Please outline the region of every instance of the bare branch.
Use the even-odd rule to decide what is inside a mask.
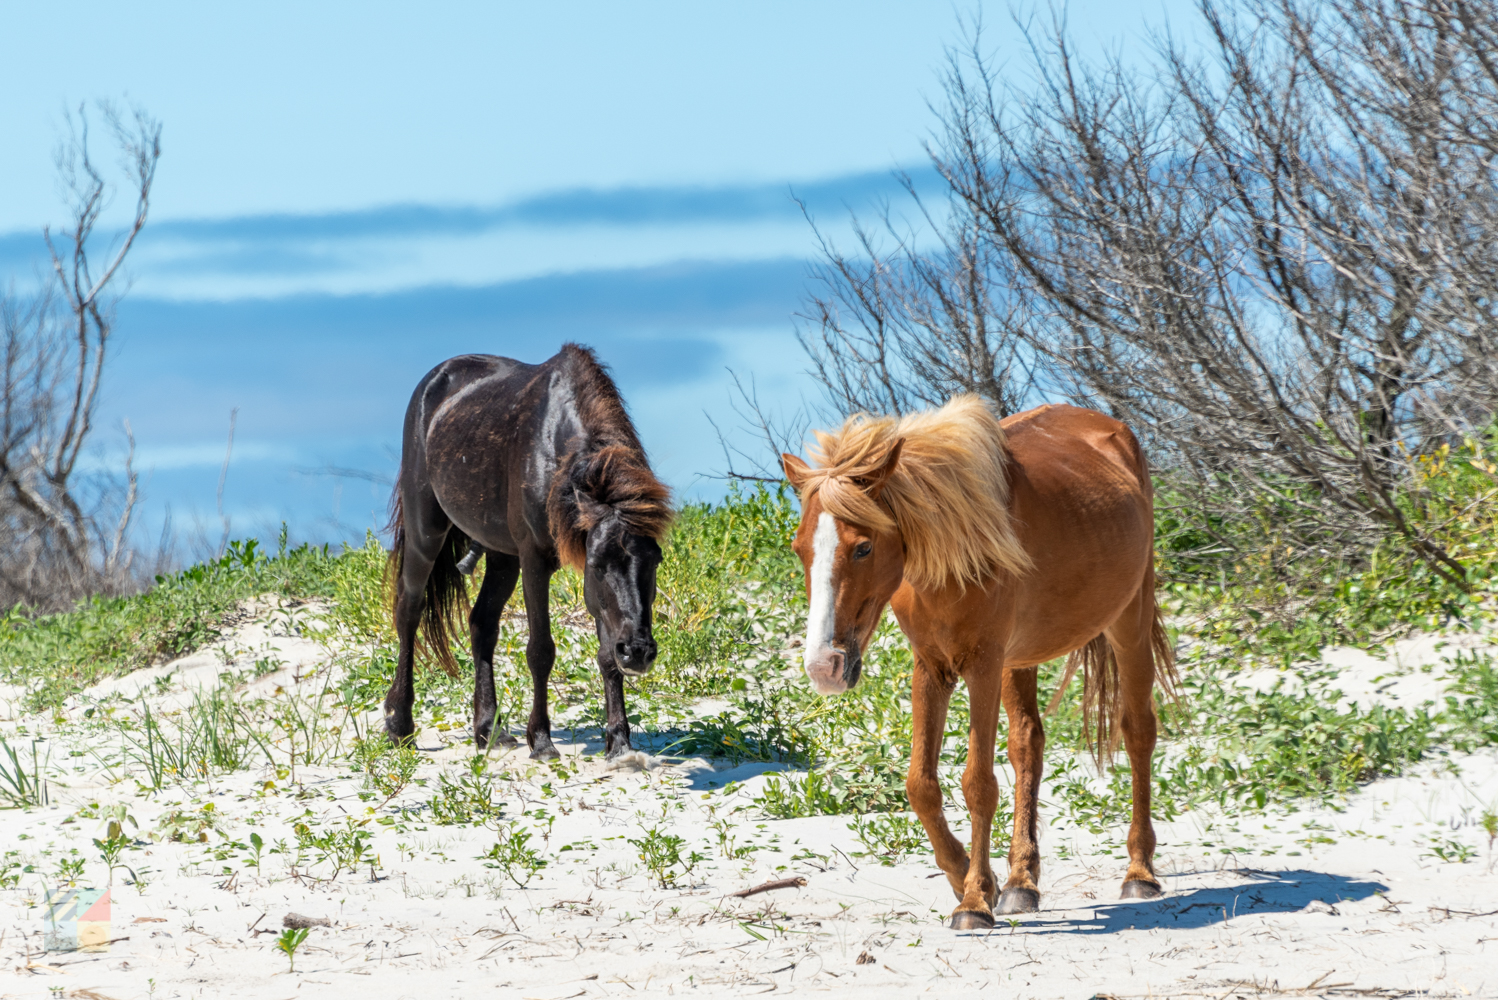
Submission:
[[[122,266],[146,221],[160,148],[160,125],[137,108],[128,119],[106,103],[99,108],[121,153],[136,205],[131,220],[114,240],[103,269],[96,274],[89,254],[98,240],[97,227],[111,188],[91,157],[87,108],[68,118],[69,138],[58,150],[56,163],[69,202],[70,222],[57,239],[49,226],[43,233],[51,264],[50,281],[37,293],[23,296],[10,289],[0,296],[0,316],[4,319],[5,351],[0,420],[0,536],[14,558],[0,580],[0,603],[52,608],[65,606],[81,595],[114,587],[132,571],[128,535],[138,495],[133,434],[125,427],[128,450],[122,479],[79,471],[80,457],[92,438],[93,422],[105,369]]]
[[[1115,61],[1087,65],[1073,56],[1059,12],[1043,34],[1020,22],[1036,63],[1038,85],[1029,91],[1005,83],[985,60],[977,32],[950,59],[930,159],[948,187],[940,213],[910,197],[925,228],[918,234],[880,213],[882,246],[859,224],[851,256],[822,238],[821,290],[811,298],[801,339],[834,406],[896,411],[975,391],[1005,411],[1049,397],[1098,406],[1128,421],[1202,504],[1193,529],[1213,549],[1225,543],[1212,527],[1230,506],[1238,516],[1253,502],[1279,512],[1272,532],[1290,550],[1366,551],[1371,538],[1396,537],[1441,577],[1464,582],[1464,568],[1407,510],[1416,459],[1440,441],[1475,432],[1498,408],[1498,81],[1490,43],[1498,39],[1498,7],[1455,0],[1253,0],[1235,5],[1199,0],[1211,42],[1205,62],[1163,38],[1153,76]]]
[[[216,506],[223,530],[220,542],[214,557],[219,558],[227,548],[231,527],[230,519],[225,513],[223,503],[224,490],[232,453],[238,408],[231,409],[225,456],[216,488]]]

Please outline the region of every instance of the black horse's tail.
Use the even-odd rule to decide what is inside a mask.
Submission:
[[[470,539],[455,526],[449,528],[425,585],[421,624],[424,655],[434,661],[450,675],[456,676],[459,670],[452,645],[465,631],[463,623],[470,609],[466,580],[459,568],[459,562],[468,551]],[[386,529],[392,533],[392,547],[386,567],[386,580],[393,620],[398,607],[403,577],[405,536],[401,480],[399,474],[390,505],[390,518]]]

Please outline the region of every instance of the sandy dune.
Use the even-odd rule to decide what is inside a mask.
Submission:
[[[1477,817],[1498,805],[1498,753],[1438,758],[1409,775],[1367,786],[1341,808],[1237,818],[1200,811],[1158,826],[1164,900],[1118,903],[1122,831],[1097,836],[1057,824],[1045,830],[1044,912],[983,934],[952,932],[943,923],[955,901],[926,854],[887,866],[865,856],[845,817],[765,821],[751,804],[769,766],[644,758],[620,770],[586,754],[598,746],[562,744],[565,774],[534,764],[521,749],[494,755],[495,794],[506,803],[504,822],[519,822],[548,864],[525,888],[483,859],[500,835],[484,826],[442,826],[413,810],[400,830],[371,819],[370,863],[330,880],[330,864],[273,851],[299,821],[336,831],[370,817],[364,776],[346,767],[299,767],[294,780],[267,767],[144,797],[110,776],[108,730],[83,717],[88,708],[169,713],[226,678],[251,693],[302,692],[327,680],[327,652],[312,639],[282,634],[261,616],[217,648],[103,685],[68,705],[64,726],[48,718],[10,718],[6,734],[46,732],[60,780],[48,808],[0,813],[0,849],[38,869],[0,893],[4,997],[171,998],[409,997],[415,1000],[480,996],[561,998],[782,993],[1049,997],[1498,996],[1498,873]],[[158,842],[126,851],[123,863],[150,870],[142,890],[116,872],[112,944],[107,953],[41,953],[44,878],[72,848],[88,860],[84,883],[103,885],[98,818],[65,819],[94,803],[125,803],[144,832],[173,810],[201,813],[210,802],[216,825],[207,842]],[[1327,664],[1346,671],[1349,697],[1421,698],[1439,693],[1441,647],[1427,638],[1402,645],[1388,662],[1332,650]],[[431,799],[440,769],[456,780],[472,751],[456,731],[420,733],[422,780],[381,809],[386,818]],[[632,843],[652,829],[705,856],[670,889],[653,884]],[[294,974],[273,943],[288,912],[324,919],[299,949]],[[796,875],[807,884],[735,899],[730,893]],[[1431,848],[1456,843],[1476,852],[1467,862],[1442,861]],[[254,680],[245,668],[272,655],[285,664]],[[258,870],[243,848],[254,831],[266,844]]]

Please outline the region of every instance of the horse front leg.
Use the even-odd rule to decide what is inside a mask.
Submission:
[[[1003,687],[1003,701],[1008,717],[1008,753],[1015,776],[1014,809],[1014,828],[1009,855],[1010,873],[1000,898],[998,912],[1002,914],[1028,913],[1039,911],[1040,896],[1038,885],[1040,870],[1040,853],[1038,843],[1038,800],[1043,768],[1045,736],[1037,698],[1037,669],[1032,667],[1008,672]]]
[[[513,593],[520,571],[519,557],[499,553],[489,553],[486,557],[486,569],[482,585],[470,615],[470,634],[475,667],[475,680],[473,696],[473,728],[475,747],[482,749],[489,745],[496,720],[497,708],[493,674],[493,658],[498,636],[500,619],[505,605]],[[501,733],[498,741],[503,745],[513,746],[517,742],[506,733]]]
[[[970,861],[960,842],[952,833],[943,813],[943,796],[938,777],[937,768],[953,686],[932,672],[917,654],[912,682],[912,710],[913,722],[911,758],[906,783],[907,794],[911,807],[922,824],[934,849],[938,866],[946,875],[956,895],[962,898]]]
[[[961,901],[952,917],[951,926],[955,929],[985,929],[994,926],[993,906],[998,897],[997,886],[990,859],[992,823],[998,802],[998,786],[994,771],[997,724],[1003,681],[1002,665],[996,662],[983,662],[970,666],[964,673],[970,700],[969,752],[962,780],[962,787],[971,822],[970,860],[962,888]]]
[[[553,745],[548,707],[548,683],[555,659],[555,646],[550,629],[549,600],[549,582],[555,568],[540,558],[528,558],[523,555],[521,561],[523,594],[527,613],[529,632],[526,657],[533,683],[533,703],[526,734],[532,760],[558,760],[560,755]]]
[[[632,749],[629,725],[623,691],[623,675],[617,668],[612,653],[600,647],[598,659],[605,694],[606,721],[604,736],[606,760],[611,760]]]

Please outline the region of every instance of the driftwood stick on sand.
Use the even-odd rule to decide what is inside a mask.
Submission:
[[[744,898],[764,892],[781,889],[805,887],[808,880],[804,877],[793,877],[768,881],[757,886],[729,894],[731,897]]]
[[[328,918],[314,917],[293,913],[287,913],[283,918],[283,927],[294,929],[309,929],[315,927],[331,927],[332,923]]]

